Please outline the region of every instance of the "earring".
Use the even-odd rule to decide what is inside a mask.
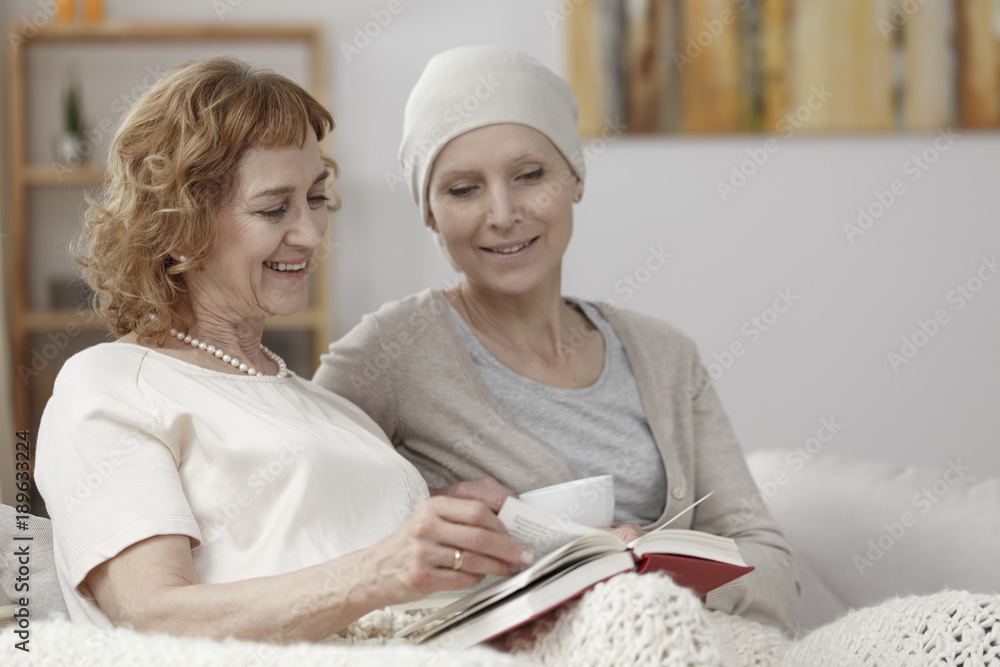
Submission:
[[[179,255],[178,260],[181,263],[183,263],[187,261],[187,260],[186,256],[182,255]]]

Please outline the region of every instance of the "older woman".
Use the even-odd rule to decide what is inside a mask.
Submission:
[[[466,47],[440,53],[429,62],[406,105],[400,158],[421,219],[463,277],[448,290],[427,290],[382,308],[329,348],[314,381],[352,400],[376,420],[399,450],[440,493],[482,499],[496,509],[505,495],[584,476],[614,474],[618,531],[628,537],[662,524],[710,491],[715,495],[673,525],[732,536],[755,571],[707,595],[707,606],[785,627],[794,620],[800,597],[796,567],[784,538],[760,503],[739,447],[713,388],[698,381],[702,367],[693,343],[670,325],[647,316],[561,295],[561,267],[573,229],[573,206],[584,194],[585,162],[576,123],[577,105],[570,86],[538,62],[522,53],[494,47]]]
[[[60,582],[72,620],[104,626],[122,624],[170,633],[291,640],[325,638],[371,610],[476,583],[486,574],[509,574],[531,559],[480,501],[431,497],[417,470],[395,451],[378,426],[355,406],[289,371],[282,360],[260,343],[265,317],[292,314],[306,306],[308,271],[328,225],[328,190],[337,166],[320,152],[319,141],[334,127],[331,114],[292,81],[230,59],[209,59],[174,69],[134,105],[111,144],[106,191],[87,213],[85,246],[76,254],[96,295],[96,311],[122,337],[74,355],[62,368],[43,417],[38,440],[37,483],[51,513]]]

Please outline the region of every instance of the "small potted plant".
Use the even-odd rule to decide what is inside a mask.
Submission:
[[[58,159],[65,164],[74,167],[79,165],[85,161],[88,151],[83,151],[85,138],[79,79],[71,74],[62,98],[63,124],[63,132],[58,142],[57,149]]]

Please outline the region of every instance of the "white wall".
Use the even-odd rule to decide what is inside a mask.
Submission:
[[[842,426],[824,450],[946,468],[953,458],[981,472],[1000,474],[1000,346],[1000,279],[990,281],[961,309],[947,297],[956,284],[974,279],[984,257],[1000,256],[999,192],[1000,134],[962,133],[915,182],[906,161],[933,147],[934,135],[779,138],[777,152],[724,203],[715,184],[765,144],[765,137],[709,138],[617,138],[592,160],[584,202],[577,207],[576,234],[567,257],[565,291],[665,317],[695,338],[707,363],[737,341],[746,350],[719,377],[716,384],[746,450],[802,447],[827,418]],[[442,286],[455,279],[419,225],[406,188],[394,180],[403,102],[429,56],[459,44],[494,43],[523,49],[564,73],[564,34],[551,28],[544,12],[559,4],[554,0],[400,2],[403,10],[349,62],[339,47],[389,1],[228,0],[236,6],[224,21],[318,20],[328,30],[333,108],[338,123],[334,148],[344,172],[340,187],[345,203],[337,218],[335,285],[338,332],[345,332],[366,312],[425,286]],[[132,19],[220,20],[212,3],[201,0],[148,3],[106,1],[110,16]],[[842,228],[898,178],[905,190],[874,225],[850,244]],[[894,371],[886,357],[941,308],[949,319],[911,361]],[[771,306],[777,290],[788,290],[797,300],[754,342],[743,326]],[[626,274],[641,278],[650,247],[661,248],[673,256],[631,296],[623,287]],[[36,1],[10,2],[9,17],[37,12]]]

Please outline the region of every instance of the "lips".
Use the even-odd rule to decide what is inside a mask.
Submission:
[[[539,237],[535,237],[530,240],[513,244],[508,244],[500,246],[483,248],[485,251],[503,255],[513,254],[526,248],[533,244],[537,239]]]
[[[295,272],[303,269],[308,265],[308,260],[296,263],[291,263],[264,261],[264,265],[274,270],[281,272]]]

